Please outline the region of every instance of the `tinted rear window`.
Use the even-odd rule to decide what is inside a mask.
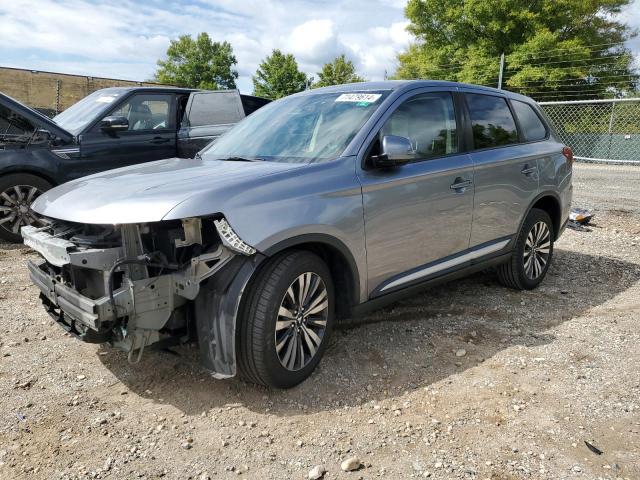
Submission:
[[[514,119],[508,106],[505,99],[500,97],[478,94],[466,94],[472,125],[474,144],[476,149],[495,147],[515,143],[519,140]]]
[[[512,105],[519,122],[525,138],[525,140],[530,141],[543,140],[546,136],[546,129],[540,118],[531,105],[518,101],[512,101]]]
[[[227,92],[219,92],[193,93],[193,101],[188,115],[190,127],[198,126],[215,125],[232,124],[237,122],[244,117],[237,92],[233,91]]]
[[[241,99],[244,110],[245,115],[249,115],[260,108],[269,103],[269,100],[263,98],[252,96],[245,95],[241,95]]]

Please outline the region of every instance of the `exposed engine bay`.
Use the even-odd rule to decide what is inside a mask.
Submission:
[[[48,311],[63,327],[85,341],[93,343],[109,343],[127,353],[130,363],[138,363],[146,346],[158,343],[173,344],[198,338],[206,366],[223,378],[235,374],[233,334],[240,295],[224,300],[223,293],[237,281],[244,286],[254,267],[239,279],[237,273],[247,261],[256,265],[256,249],[241,241],[222,215],[210,217],[127,225],[94,225],[52,220],[44,227],[22,227],[25,244],[42,254],[43,260],[28,263],[31,278],[40,289],[43,302]],[[195,301],[203,288],[207,291],[198,302],[209,304],[218,297],[218,308],[198,308]],[[226,267],[229,273],[223,276],[225,282],[207,280]]]

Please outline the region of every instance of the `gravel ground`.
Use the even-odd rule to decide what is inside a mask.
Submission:
[[[327,479],[394,478],[535,479],[640,479],[640,226],[640,168],[576,166],[575,205],[598,207],[591,231],[567,231],[557,245],[553,265],[542,287],[532,292],[511,291],[500,287],[491,271],[433,289],[338,329],[318,370],[303,385],[288,391],[270,391],[235,380],[215,381],[198,367],[196,348],[185,346],[170,352],[148,351],[139,365],[129,366],[124,355],[112,349],[80,343],[53,324],[40,306],[23,264],[31,254],[23,247],[2,245],[0,256],[0,479],[133,478],[307,478],[313,467]],[[358,471],[342,472],[341,463],[349,458]]]
[[[623,166],[596,164],[589,164],[581,163],[574,170],[574,189],[576,193],[576,202],[579,202],[579,206],[599,210],[620,210],[640,214],[640,166]]]

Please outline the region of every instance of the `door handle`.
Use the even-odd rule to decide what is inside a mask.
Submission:
[[[151,141],[151,143],[156,144],[161,144],[168,143],[172,140],[168,138],[158,137],[154,137]]]
[[[471,186],[472,185],[472,181],[468,179],[465,179],[461,177],[457,177],[454,181],[454,183],[450,185],[450,188],[457,191],[462,191],[467,187]]]
[[[525,164],[525,165],[521,171],[521,173],[528,176],[536,172],[537,172],[537,166],[530,166],[527,164]]]

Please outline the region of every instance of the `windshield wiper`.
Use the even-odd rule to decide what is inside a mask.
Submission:
[[[226,161],[241,161],[252,162],[263,161],[263,159],[258,157],[252,158],[248,158],[237,156],[229,156],[231,157],[221,158],[217,160]]]
[[[198,160],[202,160],[202,156],[201,156],[200,152],[196,152],[196,155],[195,153],[194,159]]]

